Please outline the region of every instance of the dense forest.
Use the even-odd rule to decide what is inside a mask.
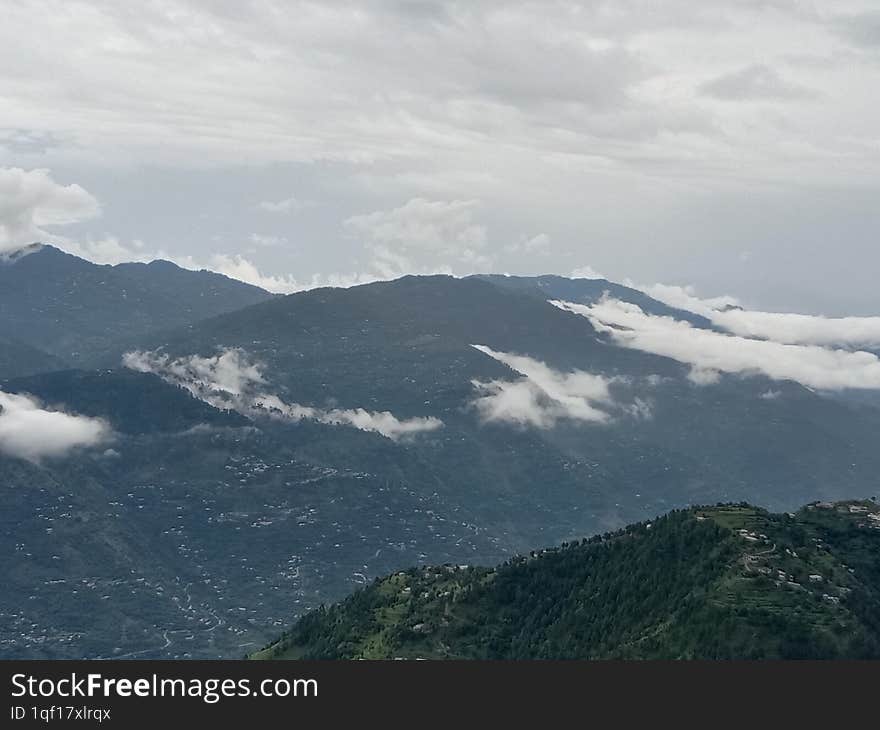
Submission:
[[[254,658],[471,658],[511,659],[640,658],[880,658],[880,508],[872,502],[814,503],[793,514],[772,514],[744,503],[675,511],[652,521],[515,558],[495,568],[459,566],[417,567],[378,580],[338,604],[307,613],[281,639],[257,654]]]

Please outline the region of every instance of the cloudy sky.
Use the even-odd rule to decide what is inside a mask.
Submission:
[[[569,273],[580,268],[642,283],[692,284],[703,298],[731,293],[756,308],[832,314],[878,314],[875,274],[880,268],[880,103],[880,4],[875,0],[768,0],[515,2],[401,0],[385,2],[151,1],[20,0],[4,5],[0,34],[0,251],[41,238],[105,263],[162,256],[193,266],[206,266],[287,291],[313,283],[362,281],[409,272]]]

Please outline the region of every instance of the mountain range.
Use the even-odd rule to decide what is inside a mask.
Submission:
[[[190,272],[167,262],[97,266],[46,245],[0,263],[0,531],[6,589],[0,597],[0,654],[9,657],[238,657],[267,643],[306,610],[341,598],[374,578],[415,565],[496,564],[540,546],[602,533],[687,505],[747,501],[785,512],[807,502],[870,497],[875,494],[880,457],[875,447],[880,410],[765,374],[721,374],[700,382],[689,363],[622,345],[596,322],[547,300],[592,306],[610,296],[650,314],[713,332],[711,321],[607,280],[554,277],[412,277],[343,289],[322,288],[281,297],[209,272]],[[23,446],[27,428],[40,435]]]
[[[0,338],[35,348],[70,366],[88,362],[91,357],[106,350],[122,339],[140,336],[156,329],[185,325],[213,315],[234,310],[270,298],[270,294],[256,287],[207,271],[188,271],[166,261],[110,265],[97,265],[48,245],[34,244],[15,257],[0,260]],[[0,341],[0,352],[7,352],[7,345]]]

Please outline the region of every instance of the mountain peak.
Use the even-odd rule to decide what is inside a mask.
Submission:
[[[56,265],[99,266],[83,258],[67,252],[56,246],[39,242],[35,242],[0,256],[0,262],[12,265],[27,262],[28,266],[44,267],[48,264]]]
[[[38,252],[46,248],[55,248],[38,242],[35,242],[5,253],[0,254],[0,263],[9,264],[13,264],[22,259],[30,255]]]
[[[210,272],[192,272],[165,261],[142,264],[98,265],[53,246],[36,243],[26,247],[5,258],[7,265],[0,265],[0,311],[4,312],[0,326],[0,337],[18,340],[71,364],[77,364],[115,345],[121,338],[127,340],[152,330],[183,325],[270,299],[274,296],[257,287]]]

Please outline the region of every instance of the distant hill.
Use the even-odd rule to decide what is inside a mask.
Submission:
[[[0,260],[0,337],[29,345],[73,365],[83,362],[96,353],[108,349],[120,340],[127,341],[154,330],[183,325],[271,298],[271,294],[258,288],[211,272],[186,270],[166,261],[155,261],[149,264],[129,263],[114,266],[97,265],[47,245],[30,247],[28,255],[10,256]]]
[[[496,568],[444,566],[415,568],[380,579],[338,604],[309,613],[277,642],[254,658],[353,659],[359,658],[624,659],[679,658],[725,659],[812,658],[880,658],[880,509],[873,501],[810,505],[794,514],[774,514],[743,504],[679,511],[608,534],[515,558]]]

